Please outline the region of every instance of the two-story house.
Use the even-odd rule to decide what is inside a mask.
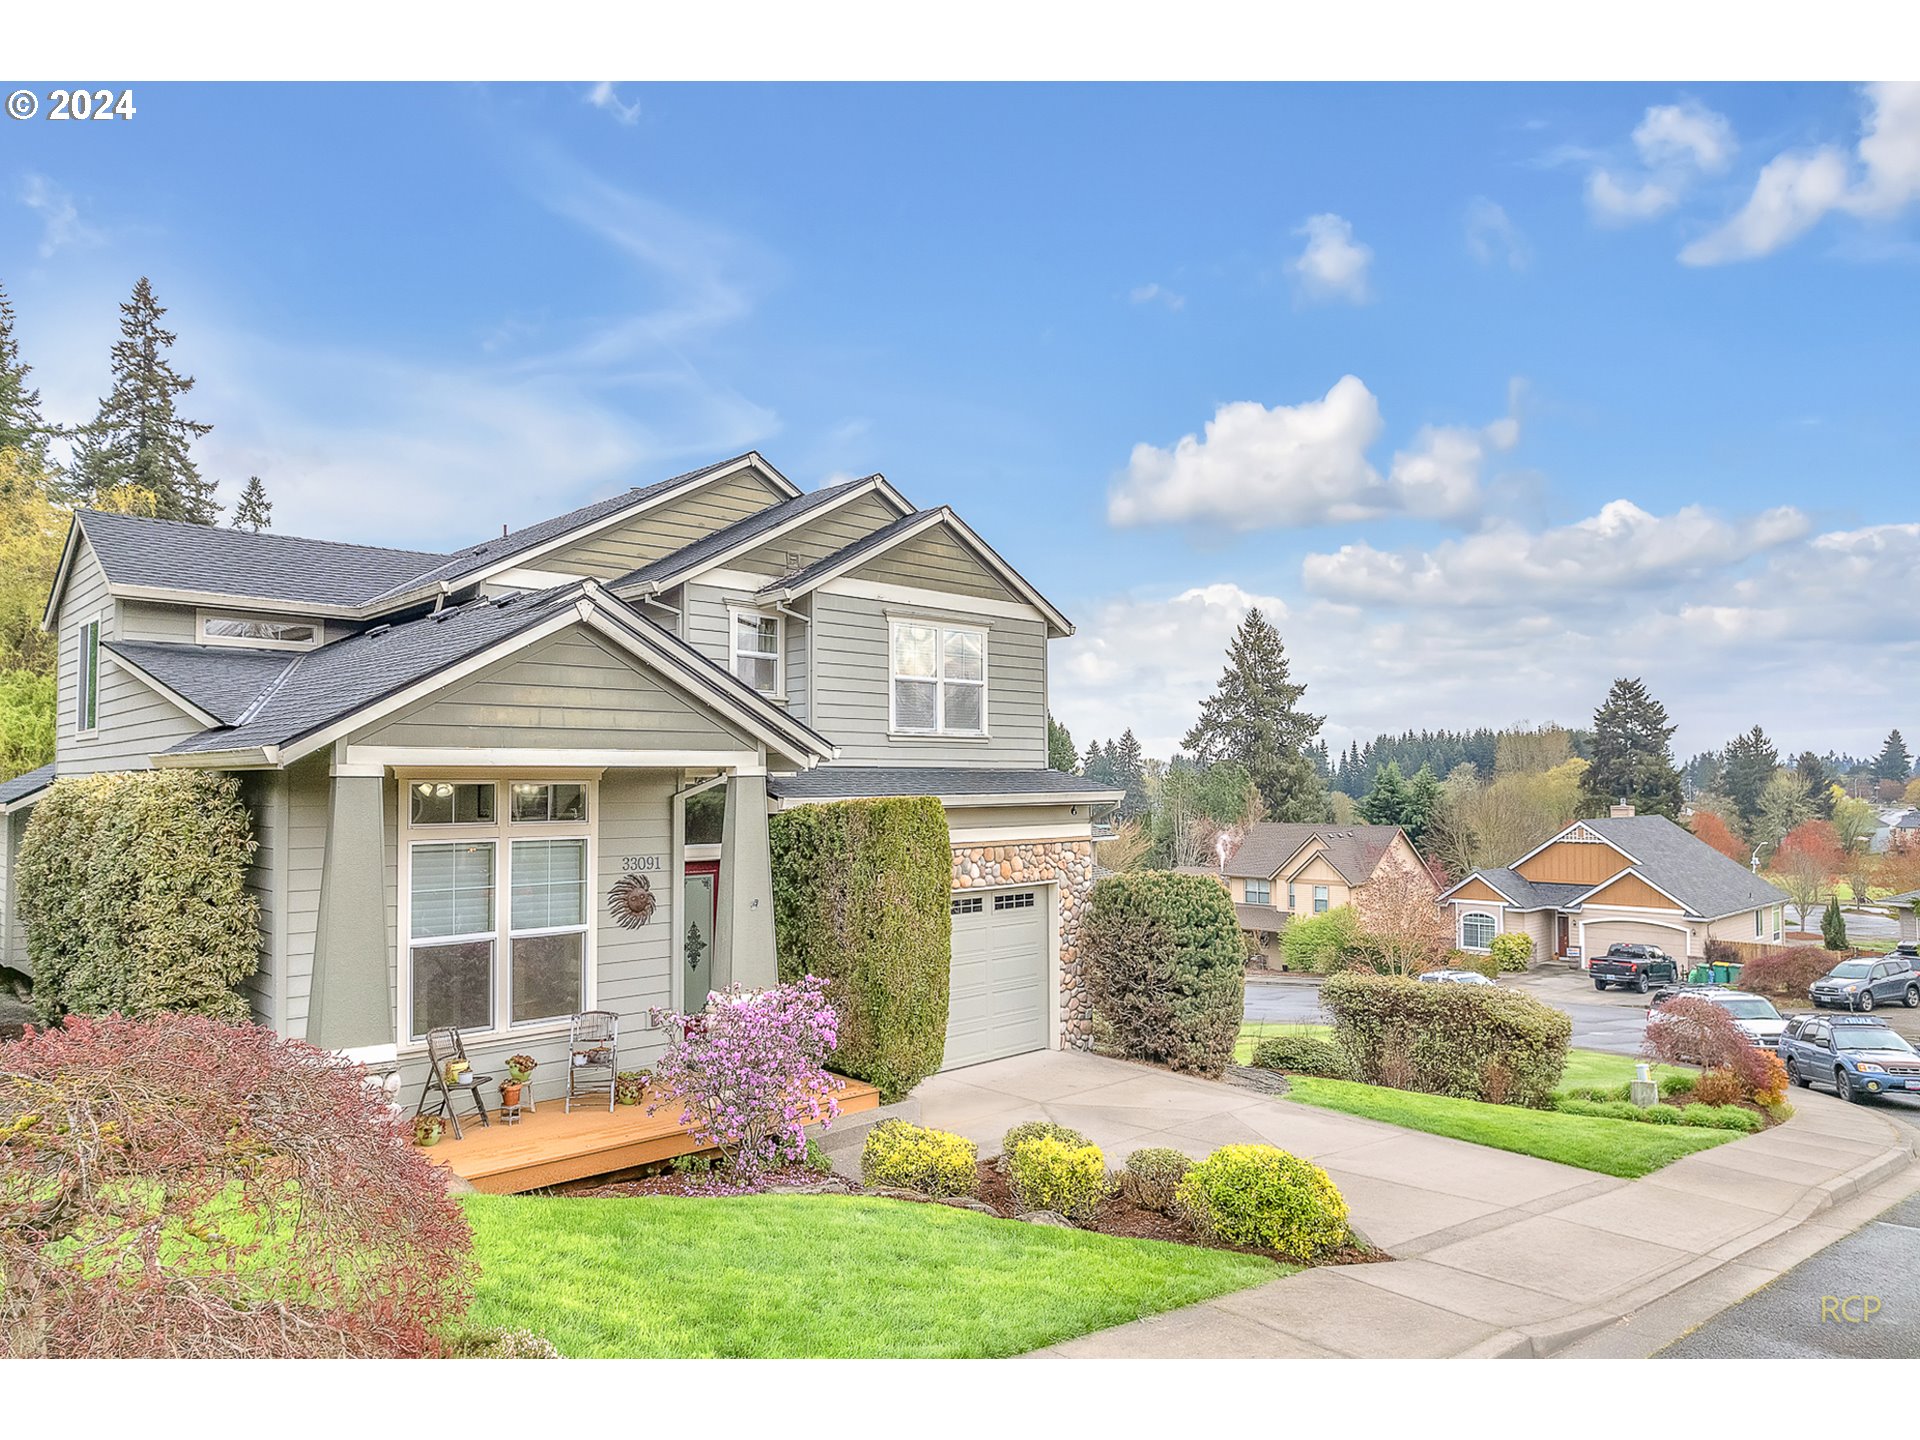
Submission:
[[[936,795],[946,806],[953,848],[953,981],[948,1066],[1076,1042],[1089,1028],[1074,956],[1078,916],[1092,877],[1092,811],[1118,794],[1046,768],[1047,642],[1073,633],[1068,619],[948,508],[917,509],[880,475],[804,493],[754,453],[604,499],[448,555],[85,512],[76,515],[44,617],[59,637],[57,774],[171,765],[239,774],[259,845],[250,886],[261,902],[262,962],[248,992],[258,1021],[332,1049],[396,1043],[417,1071],[429,1027],[459,1025],[482,1066],[516,1050],[557,1058],[571,1013],[598,1007],[621,1015],[624,1051],[642,1064],[661,1037],[647,1028],[650,1007],[698,1008],[711,988],[772,984],[776,974],[768,842],[769,810],[859,796]],[[8,787],[8,839],[53,776],[39,772]],[[10,880],[0,940],[22,952]]]
[[[1349,904],[1363,904],[1368,887],[1386,871],[1418,876],[1423,884],[1430,883],[1426,868],[1403,830],[1396,826],[1264,822],[1252,825],[1218,872],[1229,888],[1242,929],[1270,967],[1281,966],[1279,936],[1291,918],[1323,913]]]

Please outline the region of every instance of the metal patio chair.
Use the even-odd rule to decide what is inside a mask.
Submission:
[[[570,1023],[568,1083],[565,1111],[569,1114],[575,1098],[597,1097],[604,1086],[609,1111],[613,1109],[618,1071],[618,1016],[612,1011],[596,1010],[574,1014]]]
[[[483,1126],[491,1128],[486,1106],[481,1098],[480,1087],[492,1079],[490,1075],[477,1073],[470,1068],[462,1074],[458,1083],[449,1085],[444,1071],[448,1061],[468,1059],[459,1031],[454,1027],[437,1027],[427,1033],[429,1073],[416,1108],[415,1117],[429,1113],[441,1114],[451,1122],[456,1139],[464,1139],[455,1105],[455,1092],[467,1092]],[[437,1094],[438,1098],[429,1109],[429,1099]]]

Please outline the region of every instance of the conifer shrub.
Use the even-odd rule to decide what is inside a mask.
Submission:
[[[1026,1140],[1010,1152],[1008,1173],[1013,1196],[1023,1211],[1053,1211],[1078,1224],[1089,1222],[1113,1188],[1106,1171],[1103,1153],[1096,1145],[1071,1146],[1045,1135]]]
[[[1254,1144],[1224,1146],[1190,1169],[1176,1187],[1175,1208],[1202,1234],[1216,1241],[1266,1250],[1297,1260],[1312,1261],[1353,1241],[1347,1204],[1324,1170],[1274,1146]]]
[[[1144,870],[1107,877],[1092,887],[1080,941],[1088,989],[1099,1030],[1112,1054],[1218,1077],[1231,1060],[1244,1008],[1244,951],[1237,919],[1229,894],[1213,877]]]
[[[1128,1201],[1143,1208],[1165,1213],[1171,1209],[1178,1185],[1195,1163],[1187,1155],[1175,1149],[1155,1147],[1136,1150],[1129,1155],[1119,1176],[1120,1191]]]
[[[975,1195],[979,1187],[977,1146],[965,1137],[899,1120],[889,1120],[875,1126],[868,1134],[861,1153],[862,1183],[868,1186],[910,1190],[936,1198]]]

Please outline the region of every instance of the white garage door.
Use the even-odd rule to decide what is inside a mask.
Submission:
[[[952,948],[950,1004],[943,1070],[1046,1048],[1048,1043],[1048,927],[1052,910],[1047,887],[955,895],[952,904]]]
[[[1589,960],[1603,955],[1611,944],[1634,943],[1656,946],[1668,955],[1682,961],[1687,957],[1688,937],[1685,931],[1651,924],[1617,921],[1588,924],[1585,928],[1586,947]]]

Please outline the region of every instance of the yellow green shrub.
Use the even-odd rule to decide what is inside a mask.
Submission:
[[[1092,1143],[1085,1135],[1073,1128],[1047,1121],[1032,1121],[1015,1125],[1006,1131],[1001,1142],[1001,1150],[996,1162],[996,1169],[1003,1174],[1008,1172],[1012,1152],[1020,1145],[1036,1138],[1051,1138],[1070,1148],[1082,1148]]]
[[[1204,1236],[1227,1243],[1264,1249],[1299,1260],[1313,1260],[1352,1241],[1348,1206],[1324,1170],[1277,1147],[1259,1144],[1224,1146],[1188,1171],[1175,1190],[1175,1206]]]
[[[1023,1211],[1052,1210],[1079,1224],[1090,1220],[1111,1189],[1102,1152],[1096,1145],[1070,1146],[1047,1135],[1018,1143],[1008,1156],[1011,1191]]]
[[[877,1126],[869,1133],[861,1154],[862,1181],[867,1186],[910,1190],[935,1197],[976,1195],[979,1187],[977,1147],[974,1142],[961,1136],[892,1119]]]

